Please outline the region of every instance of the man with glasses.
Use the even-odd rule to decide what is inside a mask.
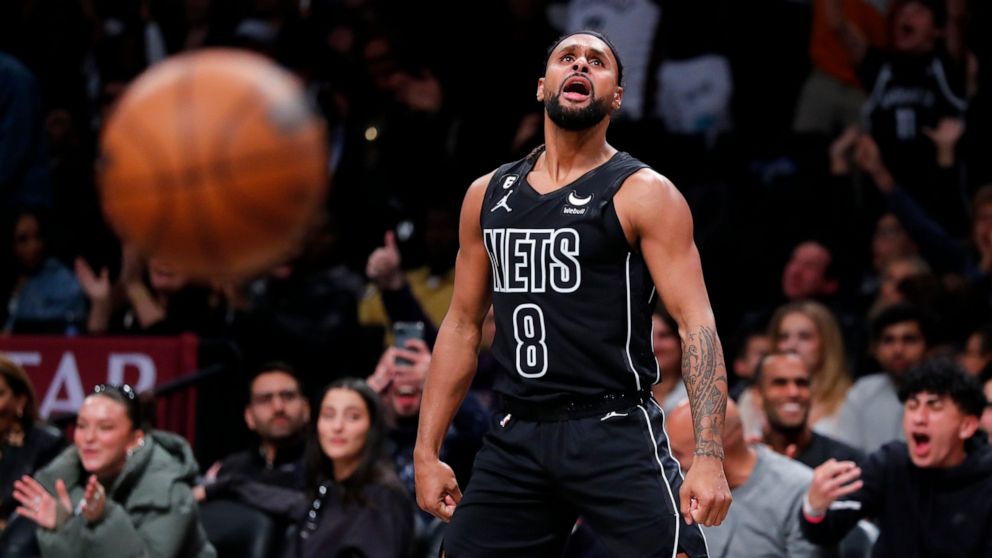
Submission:
[[[258,482],[291,488],[295,487],[298,479],[298,469],[303,452],[306,426],[310,418],[310,406],[303,394],[300,383],[294,370],[287,364],[275,362],[259,366],[250,384],[249,398],[244,411],[244,418],[248,428],[259,437],[258,446],[229,456],[212,466],[205,476],[205,486],[194,491],[200,499],[216,497],[225,490],[229,479],[236,477],[251,479]]]

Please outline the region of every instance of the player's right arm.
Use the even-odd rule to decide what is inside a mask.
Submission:
[[[460,245],[455,267],[454,293],[447,313],[440,327],[424,389],[414,456],[416,494],[419,507],[445,521],[449,521],[461,494],[451,468],[439,460],[441,445],[448,428],[468,390],[476,370],[482,323],[491,302],[491,279],[490,262],[484,246],[480,217],[484,195],[493,173],[475,180],[466,194],[461,211],[459,227],[459,239]]]

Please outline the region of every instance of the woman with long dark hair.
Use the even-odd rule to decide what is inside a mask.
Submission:
[[[399,558],[409,556],[414,544],[414,504],[385,457],[386,426],[382,406],[376,394],[362,379],[345,378],[336,381],[324,388],[316,402],[316,418],[310,426],[304,458],[304,477],[300,491],[267,485],[245,478],[231,479],[226,489],[242,501],[277,517],[291,521],[298,529],[285,546],[283,558]]]
[[[323,391],[305,455],[306,489],[310,505],[304,516],[298,536],[296,556],[303,558],[318,557],[369,557],[395,558],[408,555],[412,547],[414,514],[413,504],[385,457],[386,426],[382,407],[378,397],[364,381],[356,378],[345,378],[332,383]]]

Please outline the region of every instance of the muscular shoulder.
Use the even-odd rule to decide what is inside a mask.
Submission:
[[[467,216],[473,216],[477,218],[482,206],[488,186],[496,172],[495,170],[479,177],[472,182],[466,192],[463,204],[462,216],[463,220]]]
[[[468,191],[469,193],[478,192],[480,195],[485,192],[497,171],[498,170],[494,170],[475,179],[470,185]]]
[[[642,168],[632,174],[625,180],[621,189],[617,194],[645,201],[661,202],[675,198],[682,198],[680,194],[673,183],[669,179],[650,168]]]
[[[648,227],[664,227],[670,235],[682,231],[691,235],[692,226],[691,215],[684,197],[669,179],[649,168],[644,168],[629,176],[615,196],[617,214],[625,228],[642,235]]]

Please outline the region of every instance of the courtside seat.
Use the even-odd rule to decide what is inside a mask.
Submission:
[[[275,521],[265,513],[245,504],[228,500],[214,500],[200,504],[200,517],[208,538],[217,551],[219,558],[270,558],[276,548],[277,530]]]

